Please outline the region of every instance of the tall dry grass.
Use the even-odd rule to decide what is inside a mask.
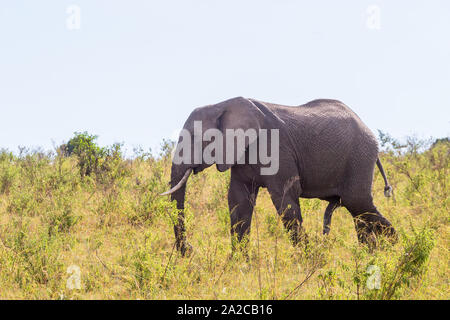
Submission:
[[[182,258],[174,248],[173,224],[176,211],[168,198],[157,196],[167,188],[170,172],[170,144],[158,157],[138,151],[132,161],[119,156],[101,160],[110,161],[94,174],[82,176],[77,156],[66,157],[61,153],[23,150],[18,154],[0,151],[0,299],[317,299],[449,299],[449,289],[449,143],[444,141],[422,150],[419,143],[411,138],[405,147],[386,135],[381,135],[385,151],[381,156],[388,177],[395,190],[395,199],[384,199],[382,177],[376,171],[373,191],[377,208],[390,220],[399,232],[401,240],[394,246],[380,244],[380,249],[373,252],[358,244],[352,219],[346,209],[340,208],[334,214],[330,236],[322,237],[323,213],[327,204],[317,200],[300,200],[309,242],[307,246],[292,247],[266,191],[260,192],[253,217],[248,259],[240,252],[231,257],[229,214],[226,198],[230,172],[220,173],[212,167],[188,180],[186,212],[187,222],[187,236],[194,249],[190,257]]]

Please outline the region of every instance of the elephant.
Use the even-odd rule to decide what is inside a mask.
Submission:
[[[324,99],[314,100],[300,106],[287,106],[241,97],[236,97],[219,103],[197,108],[190,114],[183,127],[185,135],[180,135],[175,153],[183,153],[184,161],[172,162],[171,171],[170,190],[161,195],[171,195],[171,201],[175,200],[178,212],[178,220],[174,227],[176,246],[183,256],[193,248],[187,243],[184,219],[184,210],[186,183],[191,173],[196,174],[215,164],[219,171],[232,170],[228,193],[228,204],[230,212],[231,229],[232,243],[240,243],[249,234],[254,206],[260,188],[266,188],[277,211],[295,246],[306,236],[302,224],[302,218],[299,198],[317,198],[329,202],[324,215],[323,234],[329,233],[333,211],[340,206],[345,207],[353,217],[358,241],[370,245],[381,235],[386,235],[391,239],[396,239],[396,231],[389,221],[379,212],[373,202],[372,187],[375,163],[377,164],[385,183],[385,196],[389,196],[392,188],[389,184],[379,158],[378,142],[373,133],[350,108],[338,100]],[[196,155],[195,146],[207,147],[207,141],[199,141],[195,136],[195,122],[203,124],[200,130],[202,134],[211,129],[224,134],[225,140],[232,141],[228,134],[229,130],[254,130],[258,133],[256,137],[246,137],[243,152],[236,151],[226,163],[194,159]],[[257,144],[262,138],[262,129],[277,131],[278,141],[272,136],[266,139],[272,147],[277,141],[279,169],[271,174],[261,174],[268,165],[259,155],[256,162],[244,161],[249,159],[251,146]],[[179,146],[185,139],[194,141],[190,150],[179,151]],[[233,149],[227,149],[221,145],[216,151],[226,156]]]

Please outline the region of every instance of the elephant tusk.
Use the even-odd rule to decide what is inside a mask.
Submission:
[[[185,173],[183,177],[178,184],[168,191],[161,194],[160,195],[160,196],[169,195],[175,192],[181,188],[186,182],[188,178],[192,171],[192,168],[189,168]]]

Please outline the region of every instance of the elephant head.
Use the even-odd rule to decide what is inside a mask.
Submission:
[[[188,249],[185,239],[184,214],[183,213],[185,198],[186,183],[191,173],[195,174],[215,164],[218,170],[222,172],[239,163],[244,156],[247,148],[257,140],[256,135],[263,126],[264,114],[248,99],[238,97],[216,104],[195,109],[185,123],[177,144],[171,170],[171,189],[161,195],[171,195],[171,199],[176,201],[179,212],[178,223],[174,228],[177,248],[184,255]],[[244,147],[240,148],[237,142],[239,134],[243,135]],[[208,150],[211,141],[215,141],[213,150]],[[254,135],[247,135],[249,129],[253,129]],[[204,154],[209,154],[213,157],[204,157]]]

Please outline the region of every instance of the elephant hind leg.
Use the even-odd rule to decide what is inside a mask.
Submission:
[[[359,242],[367,244],[371,247],[376,246],[376,238],[381,235],[386,235],[390,237],[394,240],[396,239],[396,232],[389,221],[378,211],[372,200],[371,196],[367,198],[357,199],[352,199],[352,201],[343,198],[342,201],[343,205],[347,208],[353,217]]]
[[[323,230],[323,234],[325,235],[329,234],[331,225],[332,213],[333,215],[334,210],[340,207],[340,197],[334,197],[330,199],[328,199],[329,203],[324,214]]]

